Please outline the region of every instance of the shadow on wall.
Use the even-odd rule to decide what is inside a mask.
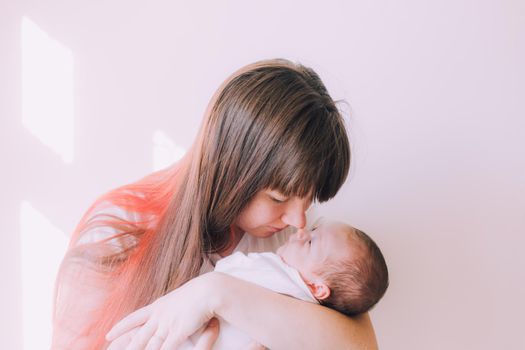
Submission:
[[[36,141],[32,145],[55,155],[47,160],[55,163],[55,171],[61,172],[75,162],[74,145],[75,141],[74,88],[74,56],[72,51],[49,35],[30,19],[24,16],[21,21],[22,75],[22,125]],[[24,350],[48,348],[51,343],[51,318],[54,281],[61,259],[65,253],[68,239],[65,231],[59,228],[38,208],[42,206],[46,207],[52,203],[33,203],[29,200],[21,200],[19,206],[20,247],[22,294],[23,346]],[[156,130],[152,136],[152,148],[153,170],[158,170],[171,164],[182,157],[186,151],[180,147],[161,130]],[[32,154],[39,154],[31,150],[27,151]]]

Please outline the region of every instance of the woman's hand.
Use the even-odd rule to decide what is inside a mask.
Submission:
[[[220,329],[218,318],[212,318],[208,323],[205,329],[201,333],[196,343],[192,349],[195,350],[212,350],[213,347],[218,338]],[[127,349],[131,342],[134,336],[141,327],[138,327],[120,336],[112,342],[108,348],[110,350]],[[162,343],[150,339],[146,348],[148,350],[160,349],[163,345]],[[246,350],[265,350],[265,347],[260,347],[259,343],[253,342]]]
[[[219,335],[220,328],[219,326],[219,322],[217,318],[212,318],[208,323],[206,327],[199,337],[199,338],[193,350],[211,350],[217,339]]]
[[[151,304],[132,313],[116,324],[105,337],[111,343],[110,349],[121,349],[120,345],[114,346],[113,341],[123,344],[127,342],[126,350],[142,349],[174,349],[204,325],[214,316],[213,308],[215,299],[213,288],[215,273],[208,273],[191,280],[182,286],[160,298]],[[122,340],[121,336],[126,337],[128,341]],[[135,332],[132,336],[130,332]]]

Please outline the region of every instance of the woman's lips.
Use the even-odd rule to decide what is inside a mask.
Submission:
[[[275,233],[280,231],[284,228],[277,228],[272,226],[268,226],[269,228],[269,232],[271,233]]]

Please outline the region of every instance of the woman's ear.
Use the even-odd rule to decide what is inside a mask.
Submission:
[[[309,288],[314,297],[318,300],[324,300],[330,296],[331,291],[327,285],[323,282],[319,281],[317,282],[307,282],[307,285]]]

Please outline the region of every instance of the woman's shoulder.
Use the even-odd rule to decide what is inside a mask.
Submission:
[[[96,243],[101,242],[122,233],[124,226],[135,226],[142,221],[140,214],[130,211],[124,209],[120,206],[114,204],[108,201],[103,201],[95,205],[88,213],[86,217],[81,224],[78,238],[75,243],[75,246],[92,243]]]
[[[180,166],[179,162],[169,167],[151,173],[139,180],[113,189],[99,197],[82,218],[72,238],[72,246],[80,244],[100,242],[113,235],[121,233],[122,231],[133,232],[154,228],[162,216],[171,201],[175,189],[178,183]]]
[[[112,269],[124,262],[141,242],[141,238],[150,227],[151,223],[146,220],[147,215],[143,215],[126,209],[109,201],[99,201],[89,209],[80,222],[71,238],[68,250],[64,259],[63,264],[69,263],[73,260],[97,269]]]

